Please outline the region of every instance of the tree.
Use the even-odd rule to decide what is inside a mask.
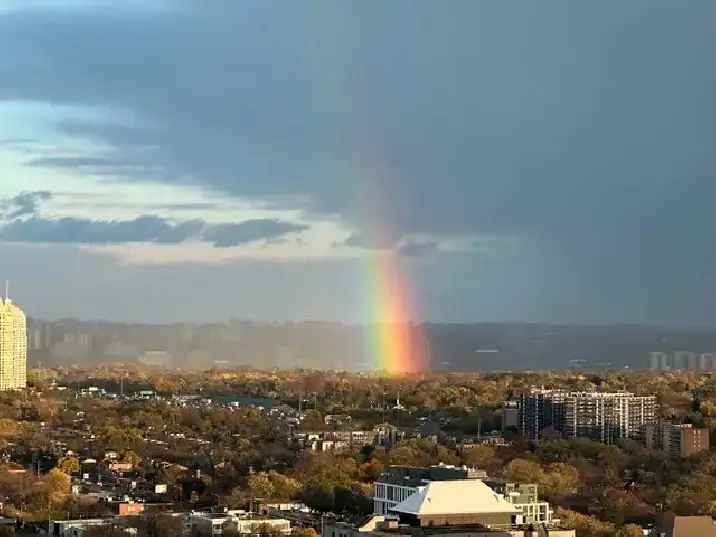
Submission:
[[[578,471],[574,466],[564,463],[555,463],[549,465],[544,473],[542,479],[538,482],[547,495],[567,494],[572,493],[576,489],[580,482],[580,476]]]
[[[273,484],[266,473],[258,473],[249,476],[247,482],[249,497],[256,498],[274,499],[275,489]]]
[[[643,537],[644,533],[643,534],[643,530],[640,526],[633,524],[628,524],[620,528],[619,528],[616,534],[615,533],[616,537]]]
[[[300,483],[295,479],[272,470],[268,472],[268,477],[273,487],[274,499],[288,500],[294,498],[298,493],[300,489]]]
[[[16,434],[19,430],[19,426],[18,422],[12,419],[6,418],[0,418],[0,437],[5,436],[11,436]]]
[[[118,427],[113,425],[109,425],[104,428],[100,435],[103,442],[109,447],[122,451],[132,449],[136,449],[142,445],[144,441],[142,431],[133,427]]]
[[[335,486],[328,482],[317,480],[310,480],[304,487],[302,491],[302,498],[305,503],[313,509],[324,512],[333,511],[335,506]]]
[[[121,460],[124,462],[132,464],[133,467],[136,467],[141,464],[142,458],[138,455],[132,450],[127,450],[122,453]]]
[[[541,483],[545,477],[541,467],[538,463],[524,459],[516,458],[509,463],[505,469],[505,479],[518,483]]]
[[[68,475],[58,468],[54,468],[47,474],[47,481],[49,501],[52,505],[59,505],[65,500],[70,491],[71,479]]]
[[[484,469],[490,467],[496,462],[496,454],[494,448],[484,445],[478,445],[466,451],[464,458],[467,465]]]
[[[175,536],[181,535],[183,531],[183,522],[181,517],[173,516],[169,514],[159,514],[149,520],[148,529],[149,537],[161,537],[174,535]]]
[[[615,532],[612,524],[602,522],[593,517],[569,510],[557,507],[555,514],[561,521],[565,528],[571,529],[575,529],[578,537],[613,537]]]
[[[306,413],[301,425],[302,429],[306,431],[318,431],[325,430],[326,426],[322,415],[319,411],[315,410],[311,410]]]
[[[70,475],[80,472],[80,466],[79,461],[76,457],[68,456],[60,458],[57,464],[57,468],[66,474]]]

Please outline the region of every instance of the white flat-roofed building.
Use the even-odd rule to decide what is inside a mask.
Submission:
[[[441,464],[429,467],[389,466],[373,484],[374,514],[383,515],[387,514],[390,508],[402,502],[418,491],[419,487],[423,486],[432,481],[445,481],[471,479],[481,479],[487,477],[486,473],[479,469]]]
[[[417,493],[390,509],[390,513],[399,515],[401,523],[405,522],[417,526],[445,526],[479,524],[487,528],[508,528],[522,523],[521,512],[516,506],[506,500],[504,496],[495,492],[480,479],[468,479],[456,481],[433,481],[420,488]]]

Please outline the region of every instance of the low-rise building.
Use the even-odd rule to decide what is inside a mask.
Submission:
[[[513,504],[520,512],[522,516],[522,523],[529,524],[552,524],[553,520],[553,512],[548,502],[539,500],[538,484],[528,484],[491,481],[486,482],[495,492],[503,495],[507,501]]]
[[[273,533],[280,533],[284,535],[291,535],[291,524],[289,520],[285,519],[253,516],[242,511],[229,511],[224,513],[192,513],[188,515],[186,527],[191,537],[215,537],[229,532],[245,536],[257,537],[262,534],[266,533],[268,528]]]
[[[445,481],[471,479],[482,479],[488,477],[484,471],[473,468],[444,465],[438,465],[429,467],[389,466],[374,483],[373,488],[374,514],[381,515],[387,514],[391,508],[418,492],[419,488],[433,481]]]
[[[455,481],[432,481],[402,502],[389,509],[389,514],[398,514],[401,522],[414,526],[424,527],[466,525],[478,525],[488,529],[511,529],[514,525],[523,523],[520,511],[502,495],[495,492],[482,481],[477,478]]]
[[[106,528],[110,531],[112,527],[123,528],[127,534],[137,534],[136,529],[125,527],[120,520],[113,518],[99,518],[95,519],[84,519],[74,520],[54,521],[50,522],[50,526],[49,537],[83,537],[91,529],[99,527]]]
[[[387,514],[376,514],[356,525],[327,516],[322,521],[322,537],[575,537],[575,530],[563,530],[545,522],[530,521],[529,518],[541,518],[520,508],[520,505],[534,504],[537,499],[535,488],[521,488],[512,484],[506,484],[505,489],[511,491],[512,501],[502,494],[497,492],[479,479],[461,479],[463,480],[432,481],[422,486],[405,500],[389,508]],[[540,517],[552,521],[548,504],[546,512]]]

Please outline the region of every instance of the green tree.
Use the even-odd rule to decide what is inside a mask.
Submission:
[[[627,524],[617,530],[616,537],[644,537],[643,529],[639,526],[635,524]]]
[[[57,466],[61,471],[68,475],[76,474],[80,471],[80,467],[79,460],[75,457],[69,456],[65,456],[58,460]]]

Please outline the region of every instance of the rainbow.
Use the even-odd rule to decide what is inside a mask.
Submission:
[[[391,206],[390,194],[385,187],[390,170],[381,164],[383,159],[363,158],[358,160],[360,173],[356,176],[362,178],[353,182],[356,188],[355,197],[363,222],[362,229],[373,244],[362,255],[365,276],[364,305],[363,319],[366,324],[365,345],[367,360],[374,370],[391,375],[424,371],[429,364],[426,340],[421,325],[414,323],[419,311],[410,284],[410,278],[402,265],[404,258],[395,248],[400,235],[390,225],[395,208]]]
[[[370,281],[367,305],[368,309],[367,345],[371,362],[374,368],[388,374],[397,374],[423,371],[427,366],[427,361],[425,340],[420,326],[410,320],[416,309],[412,300],[407,278],[401,269],[399,255],[392,250],[375,250],[366,261],[366,271]]]

